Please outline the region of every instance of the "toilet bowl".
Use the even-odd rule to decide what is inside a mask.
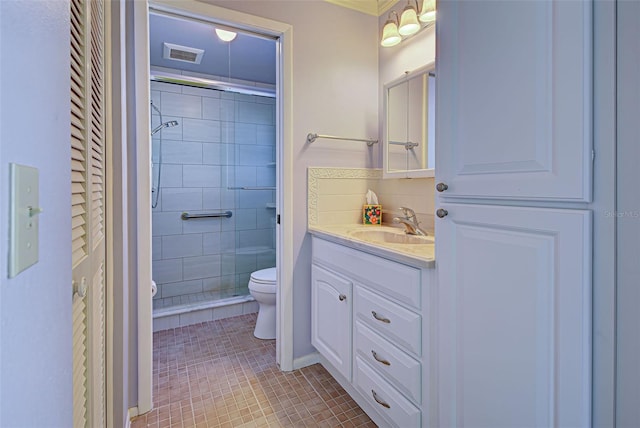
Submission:
[[[276,293],[277,289],[276,274],[276,267],[256,271],[251,274],[248,286],[250,293],[259,304],[259,309],[254,332],[254,336],[260,339],[276,339]]]

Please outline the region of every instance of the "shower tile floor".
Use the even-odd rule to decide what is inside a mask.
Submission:
[[[275,340],[259,340],[253,336],[256,314],[250,314],[153,333],[154,356],[153,379],[154,410],[132,420],[132,428],[153,427],[183,427],[372,427],[376,426],[322,366],[318,364],[292,372],[280,372],[275,363]]]

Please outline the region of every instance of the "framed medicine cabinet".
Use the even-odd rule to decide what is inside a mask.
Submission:
[[[399,78],[384,85],[383,167],[383,178],[401,178],[434,177],[435,169],[435,63],[431,63],[410,72],[406,72]]]

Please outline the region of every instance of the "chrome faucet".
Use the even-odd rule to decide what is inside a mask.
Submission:
[[[419,222],[416,216],[415,211],[410,208],[406,207],[400,207],[400,209],[403,213],[404,217],[395,217],[393,220],[394,223],[400,223],[404,225],[406,234],[415,235],[427,236],[429,234],[419,227]]]

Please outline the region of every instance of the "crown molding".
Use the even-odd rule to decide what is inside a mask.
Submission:
[[[378,0],[378,16],[382,15],[391,9],[399,0]]]
[[[324,0],[333,4],[355,10],[374,16],[380,16],[392,7],[399,0]]]

